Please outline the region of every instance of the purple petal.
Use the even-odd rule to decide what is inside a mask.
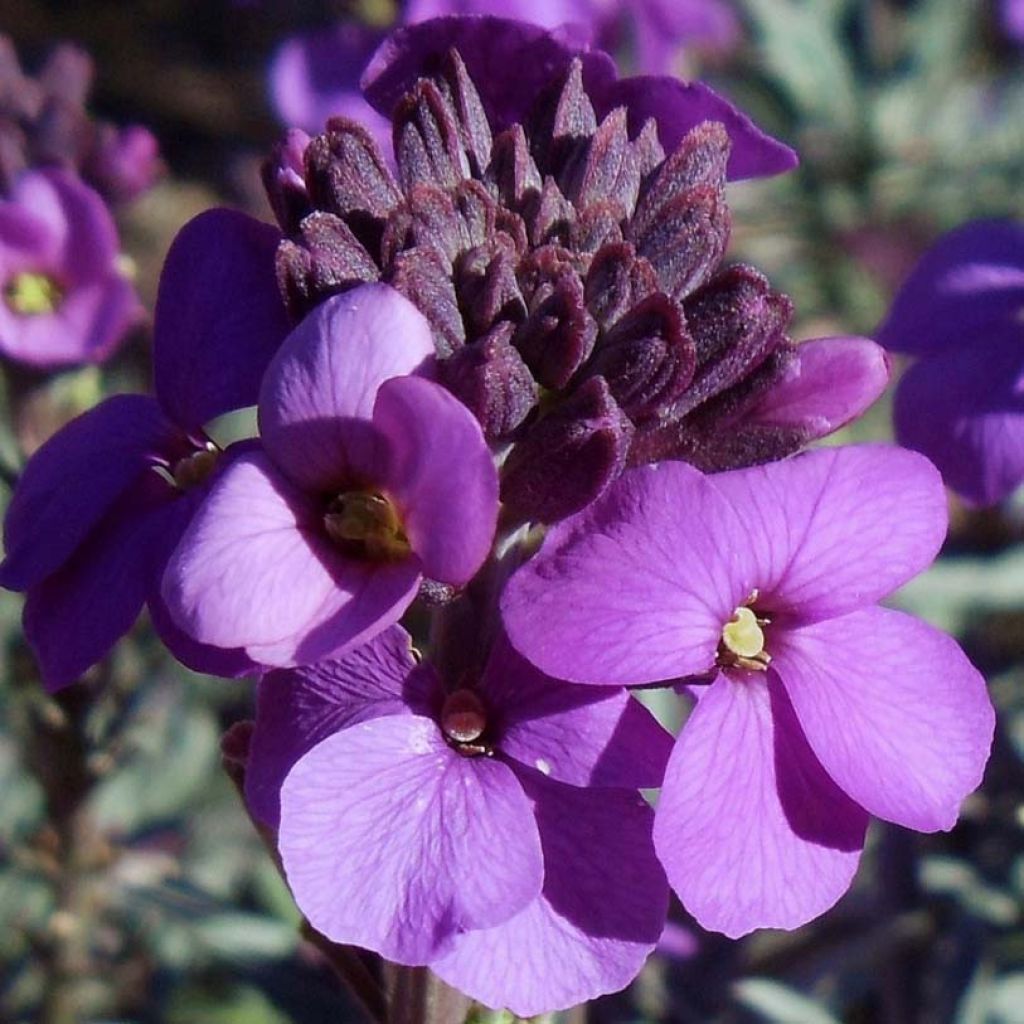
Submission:
[[[297,762],[282,788],[279,845],[286,876],[298,905],[314,927],[333,941],[363,946],[401,964],[424,964],[445,953],[459,930],[497,925],[516,913],[539,894],[544,874],[540,841],[529,800],[510,769],[494,759],[463,757],[447,746],[432,720],[402,714],[365,721],[325,739]]]
[[[287,39],[278,49],[271,63],[269,74],[270,96],[277,115],[282,124],[315,133],[322,131],[328,119],[337,116],[349,117],[367,127],[385,150],[390,149],[391,122],[374,111],[359,92],[359,76],[385,35],[381,31],[349,21]]]
[[[752,572],[752,587],[759,591],[758,607],[770,615],[816,621],[854,610],[881,599],[924,569],[935,557],[945,536],[947,521],[946,497],[936,470],[925,458],[899,448],[877,444],[816,450],[781,462],[716,475],[713,479],[718,490],[729,499],[744,525],[736,535],[719,530],[720,543],[733,543]]]
[[[279,795],[282,784],[291,767],[320,741],[346,727],[381,716],[409,713],[403,694],[409,675],[417,670],[409,635],[396,625],[342,658],[295,670],[277,670],[265,674],[259,682],[256,717],[245,781],[245,796],[250,809],[259,820],[276,829],[279,821]]]
[[[407,536],[428,577],[456,585],[464,584],[476,573],[490,551],[495,532],[498,509],[498,475],[477,419],[457,399],[435,383],[413,377],[390,379],[379,390],[373,416],[374,425],[388,441],[388,470],[382,483],[402,511]]]
[[[621,690],[612,691],[561,683],[539,672],[512,649],[504,636],[496,641],[481,683],[481,691],[494,715],[501,753],[549,777],[576,786],[622,787],[628,789],[660,786],[672,747],[672,738],[639,702]]]
[[[476,1000],[494,1008],[506,1007],[518,1016],[527,1017],[573,1006],[624,987],[638,974],[661,933],[667,907],[667,886],[650,844],[651,810],[638,795],[620,790],[578,789],[544,779],[524,783],[535,802],[544,856],[544,892],[516,916],[495,928],[468,932],[457,937],[452,952],[430,966],[435,973]]]
[[[154,324],[154,382],[156,395],[169,416],[186,429],[196,428],[223,413],[255,404],[264,370],[290,328],[276,283],[275,252],[281,236],[277,230],[241,213],[225,209],[206,210],[185,225],[173,241],[161,274]]]
[[[686,83],[672,76],[652,76],[644,75],[616,81],[597,95],[592,94],[599,119],[617,106],[626,106],[628,113],[630,134],[636,136],[649,117],[657,121],[659,138],[666,153],[672,153],[690,130],[706,120],[723,124],[732,144],[726,173],[729,180],[765,177],[786,172],[798,166],[798,157],[792,149],[763,132],[741,111],[701,82]]]
[[[605,86],[615,80],[615,65],[606,53],[584,51],[588,31],[562,29],[553,32],[529,23],[502,18],[475,15],[463,17],[444,17],[398,28],[385,39],[366,68],[361,83],[365,97],[382,115],[389,116],[400,98],[423,76],[432,73],[453,46],[458,50],[479,94],[494,133],[523,120],[538,96],[557,77],[565,72],[574,57],[581,56],[587,86]]]
[[[878,341],[888,349],[916,354],[934,353],[953,346],[973,345],[975,337],[982,343],[988,329],[1000,323],[1013,323],[1024,302],[1024,225],[1007,221],[980,221],[963,226],[940,238],[921,260],[897,295],[886,319],[876,334]]]
[[[434,353],[431,331],[425,318],[408,300],[386,285],[370,284],[329,299],[316,308],[291,333],[268,368],[260,393],[259,416],[263,442],[272,459],[300,486],[327,492],[351,482],[352,477],[376,479],[385,456],[379,431],[370,424],[378,390],[385,380],[423,370]]]
[[[1024,0],[1000,0],[1000,17],[1004,31],[1011,40],[1018,43],[1024,43]]]
[[[994,714],[983,679],[951,638],[911,616],[884,608],[872,608],[786,633],[773,648],[774,662],[814,754],[838,786],[875,816],[922,831],[949,830],[955,823],[962,800],[980,784],[993,734]]]
[[[1016,323],[1009,327],[998,325],[986,331],[984,340],[964,337],[958,347],[920,360],[902,376],[895,396],[894,425],[899,442],[928,456],[937,466],[948,486],[972,504],[983,506],[998,503],[1024,481],[1024,329]]]
[[[120,395],[108,399],[66,425],[36,451],[22,474],[6,514],[4,533],[6,558],[0,571],[0,584],[9,589],[26,590],[60,567],[71,556],[90,531],[153,463],[163,463],[187,452],[187,444],[150,396]]]
[[[322,534],[320,505],[293,487],[261,452],[249,452],[239,457],[217,480],[171,558],[164,577],[163,596],[176,623],[197,641],[227,648],[244,647],[256,662],[283,666],[313,662],[368,638],[396,621],[414,596],[419,576],[414,562],[377,566],[341,557]]]
[[[506,587],[501,605],[504,622],[513,645],[541,670],[557,678],[580,683],[635,685],[705,672],[713,666],[722,628],[753,587],[728,539],[741,535],[740,524],[709,481],[684,463],[666,462],[626,473],[591,507],[550,531],[539,554],[516,572]]]
[[[672,886],[687,909],[703,927],[736,938],[762,927],[794,929],[830,908],[846,890],[855,873],[868,815],[835,786],[812,755],[783,693],[769,694],[769,685],[746,674],[736,680],[723,673],[704,693],[679,737],[667,771],[655,820],[654,844]]]
[[[889,381],[889,364],[884,349],[868,339],[856,337],[831,337],[807,341],[797,347],[795,360],[784,378],[773,384],[762,399],[744,413],[744,421],[770,426],[797,427],[809,440],[826,436],[857,417],[879,398]]]
[[[169,510],[167,485],[153,474],[140,478],[101,521],[72,555],[56,572],[29,589],[24,612],[24,631],[39,663],[44,684],[51,692],[74,682],[92,665],[101,660],[135,622],[160,566],[161,541]]]
[[[406,24],[414,24],[434,18],[450,15],[492,15],[534,24],[551,30],[571,21],[584,26],[594,19],[594,8],[591,0],[411,0],[406,4],[404,19]]]

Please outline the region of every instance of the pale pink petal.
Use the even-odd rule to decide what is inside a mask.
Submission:
[[[544,874],[540,841],[529,800],[510,769],[495,759],[463,757],[447,746],[434,721],[404,714],[373,719],[347,728],[323,741],[298,761],[283,783],[279,845],[286,876],[297,904],[314,927],[333,941],[363,946],[401,964],[426,964],[446,952],[459,930],[497,925],[518,912],[539,894]]]
[[[842,790],[874,815],[924,832],[953,828],[963,799],[980,784],[992,741],[995,715],[982,677],[951,638],[910,615],[882,608],[870,608],[783,634],[771,653],[814,754]]]
[[[265,374],[260,395],[259,414],[261,434],[265,447],[276,463],[300,486],[325,491],[349,484],[358,477],[376,484],[384,451],[378,431],[370,425],[378,390],[386,379],[428,369],[423,365],[434,353],[431,331],[426,319],[408,300],[386,285],[368,284],[329,299],[316,308],[288,336]]]
[[[745,672],[734,678],[723,672],[703,695],[679,737],[665,777],[654,827],[655,847],[672,885],[686,908],[703,927],[735,938],[762,927],[794,929],[829,909],[847,889],[855,873],[868,816],[829,779],[809,749],[783,691],[770,692],[768,679]]]
[[[633,685],[701,673],[713,667],[722,628],[749,593],[753,584],[745,567],[746,552],[732,540],[743,534],[731,508],[707,478],[681,462],[666,462],[626,473],[588,509],[550,531],[539,554],[517,571],[506,586],[501,607],[506,628],[513,645],[541,670],[557,678],[582,683]]]
[[[946,497],[939,474],[925,457],[893,446],[864,445],[816,450],[781,462],[715,475],[712,482],[728,498],[744,524],[740,533],[718,532],[723,542],[741,551],[743,560],[754,568],[753,585],[759,592],[758,608],[768,615],[812,621],[832,617],[877,601],[919,573],[934,559],[945,537],[947,522]]]

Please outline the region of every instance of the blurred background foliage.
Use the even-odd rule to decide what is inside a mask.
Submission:
[[[43,693],[20,633],[20,598],[1,593],[0,618],[0,1020],[64,1024],[77,1021],[131,1021],[140,1024],[311,1024],[362,1020],[319,954],[301,940],[292,901],[220,765],[219,736],[251,710],[251,686],[193,675],[169,659],[144,622],[88,680],[54,699]],[[872,332],[895,288],[926,244],[942,231],[974,217],[1024,216],[1024,50],[1001,35],[995,5],[979,0],[735,0],[744,26],[743,43],[731,54],[684,54],[679,71],[705,77],[802,154],[802,168],[779,180],[732,186],[733,256],[755,262],[797,302],[797,336]],[[783,1024],[1024,1024],[1024,501],[973,513],[954,504],[951,536],[937,565],[898,596],[899,603],[954,633],[989,679],[1001,726],[986,779],[952,834],[921,837],[875,824],[856,886],[828,916],[794,933],[765,932],[738,943],[701,932],[675,907],[678,926],[630,990],[569,1015],[574,1022],[779,1022]],[[291,32],[342,17],[385,22],[394,14],[386,4],[205,0],[4,0],[0,23],[32,68],[56,39],[74,40],[93,53],[98,71],[93,108],[113,121],[146,123],[159,137],[168,173],[122,220],[123,239],[150,310],[160,265],[174,231],[203,207],[227,203],[266,215],[258,184],[258,163],[279,132],[266,97],[266,67],[276,45]],[[149,375],[145,330],[111,365],[44,377],[3,366],[0,465],[12,469],[64,420],[114,391],[144,389]],[[838,440],[888,437],[889,412],[884,400]]]

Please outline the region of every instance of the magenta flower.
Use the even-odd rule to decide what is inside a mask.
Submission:
[[[46,368],[107,359],[144,313],[133,288],[118,267],[119,243],[114,221],[101,197],[72,174],[57,170],[27,172],[20,176],[9,199],[0,201],[0,353],[29,365]]]
[[[272,228],[232,211],[216,210],[201,214],[182,230],[172,245],[161,278],[156,312],[154,354],[156,396],[116,395],[68,424],[34,453],[18,483],[6,515],[4,538],[6,557],[0,569],[0,586],[26,593],[24,632],[39,661],[44,683],[52,690],[73,682],[130,628],[146,602],[159,632],[178,657],[193,668],[232,676],[253,668],[241,653],[204,649],[174,627],[162,605],[158,590],[165,563],[218,469],[245,449],[244,445],[222,454],[203,432],[201,425],[223,413],[255,403],[261,373],[289,327],[274,285],[274,252],[280,235]]]
[[[874,605],[929,564],[945,537],[945,493],[935,469],[919,455],[894,448],[866,446],[816,451],[778,463],[707,477],[677,462],[628,473],[589,509],[551,530],[539,554],[511,578],[503,599],[504,620],[514,646],[544,672],[574,682],[638,685],[702,676],[706,685],[673,750],[656,815],[655,846],[675,891],[702,926],[736,937],[759,927],[794,928],[827,909],[844,893],[855,871],[869,815],[925,832],[953,827],[961,800],[980,783],[995,721],[983,680],[951,638],[910,616]]]
[[[244,647],[255,660],[272,665],[309,664],[365,641],[398,620],[416,595],[423,576],[457,586],[467,583],[490,552],[497,517],[497,473],[477,422],[465,407],[426,376],[432,371],[433,347],[429,325],[411,303],[386,285],[368,285],[324,302],[294,329],[268,369],[260,393],[259,418],[263,449],[244,454],[224,472],[184,536],[167,569],[163,592],[176,621],[198,641],[225,648]]]
[[[894,422],[899,443],[925,453],[939,468],[948,486],[973,505],[994,505],[1024,482],[1024,301],[1024,225],[993,221],[968,224],[944,236],[929,250],[898,293],[888,316],[878,332],[878,340],[889,349],[918,357],[900,381],[895,397]]]
[[[298,906],[318,930],[334,941],[367,947],[400,964],[423,964],[477,1000],[527,1016],[576,1004],[624,986],[635,976],[658,939],[665,919],[667,887],[650,842],[651,811],[634,789],[659,783],[672,741],[627,693],[566,685],[542,676],[499,638],[478,683],[446,692],[432,665],[415,663],[407,633],[394,626],[346,657],[301,670],[271,672],[262,679],[246,778],[247,797],[256,816],[279,828],[278,841],[285,872]]]

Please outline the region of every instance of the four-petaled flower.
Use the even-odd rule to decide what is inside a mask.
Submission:
[[[830,907],[850,885],[870,815],[925,832],[952,828],[962,799],[980,783],[993,732],[993,712],[983,680],[951,638],[909,615],[874,605],[929,564],[945,536],[945,495],[935,468],[918,454],[876,445],[817,451],[769,465],[707,477],[678,462],[631,472],[589,509],[551,531],[539,555],[513,575],[503,597],[504,620],[513,645],[539,668],[558,678],[590,684],[639,685],[703,675],[706,685],[677,742],[664,781],[655,824],[655,846],[676,892],[701,925],[736,937],[759,927],[797,927]]]
[[[242,455],[219,477],[169,562],[163,593],[178,625],[201,642],[227,648],[241,647],[263,665],[310,664],[367,640],[399,619],[416,595],[423,577],[457,586],[471,579],[490,551],[497,518],[497,473],[478,424],[463,405],[430,379],[434,352],[428,323],[409,301],[386,285],[368,285],[323,303],[294,329],[267,370],[258,402],[262,448]]]
[[[620,988],[634,977],[662,933],[668,888],[651,846],[651,811],[635,789],[659,782],[672,739],[626,691],[573,686],[545,678],[498,637],[480,679],[460,679],[460,687],[447,690],[430,662],[416,663],[405,630],[394,626],[344,658],[297,670],[276,670],[263,677],[246,775],[247,798],[254,815],[277,829],[283,867],[298,906],[318,930],[336,942],[358,944],[402,964],[423,964],[476,1000],[526,1016],[572,1005]]]

